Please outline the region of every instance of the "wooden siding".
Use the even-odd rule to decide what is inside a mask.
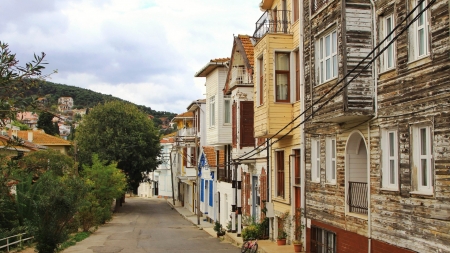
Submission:
[[[449,28],[449,8],[448,1],[437,0],[428,13],[430,18],[430,28],[431,52],[429,56],[419,61],[411,62],[408,49],[409,43],[408,33],[402,34],[396,44],[397,57],[395,69],[379,75],[378,90],[378,118],[371,125],[371,158],[372,224],[373,238],[383,242],[393,243],[401,247],[420,252],[446,252],[450,247],[450,187],[449,179],[450,175],[450,116],[448,104],[450,100],[450,62],[448,56],[450,52]],[[411,126],[415,124],[427,122],[431,126],[434,169],[433,180],[434,190],[431,196],[427,195],[413,194],[414,188],[414,174],[412,168]],[[386,191],[382,189],[381,153],[383,148],[380,139],[380,129],[395,129],[398,133],[399,161],[399,189],[395,191]],[[392,8],[396,21],[405,17],[409,9],[405,1],[385,1],[377,0],[376,4],[378,13],[382,16],[384,9]]]
[[[274,93],[274,71],[275,73],[274,64],[274,55],[276,51],[285,51],[289,52],[293,50],[292,35],[275,34],[277,35],[269,34],[262,38],[255,47],[255,53],[256,59],[263,55],[264,73],[264,94],[263,96],[264,104],[260,106],[255,105],[255,137],[271,137],[292,120],[292,103],[276,103]],[[291,129],[289,127],[278,135],[282,135]],[[295,82],[290,82],[291,88],[295,86]],[[257,95],[256,88],[255,89],[255,96]],[[256,96],[253,100],[257,101]],[[295,72],[295,70],[291,70],[291,72]],[[256,78],[259,75],[255,75]]]

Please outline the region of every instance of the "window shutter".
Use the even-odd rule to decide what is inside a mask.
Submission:
[[[253,101],[241,101],[240,104],[240,146],[243,147],[254,147],[255,143],[254,132],[254,108]]]
[[[185,146],[183,149],[183,166],[186,167],[187,165],[188,154],[187,153],[187,149]]]
[[[210,180],[209,185],[209,206],[211,206],[212,208],[213,204],[213,198],[214,194],[213,187],[214,189],[213,184],[213,180]]]
[[[204,202],[204,183],[205,185],[204,179],[201,179],[201,183],[200,196],[201,202]]]
[[[237,146],[237,104],[234,102],[232,105],[232,144],[235,149]]]

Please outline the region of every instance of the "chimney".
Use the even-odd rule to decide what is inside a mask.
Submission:
[[[28,140],[29,142],[33,142],[33,131],[28,131]]]

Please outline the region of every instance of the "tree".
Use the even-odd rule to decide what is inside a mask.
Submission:
[[[44,130],[45,133],[51,135],[59,135],[59,128],[57,127],[55,127],[55,125],[52,120],[53,120],[54,116],[52,113],[44,111],[45,112],[40,113],[39,118],[37,122],[37,127]]]
[[[36,97],[30,97],[24,96],[24,91],[37,86],[37,79],[43,79],[47,76],[42,76],[41,72],[44,68],[43,64],[47,64],[43,60],[45,56],[43,52],[39,55],[34,54],[34,60],[24,65],[26,66],[18,66],[19,62],[16,58],[16,55],[9,50],[9,45],[0,41],[0,123],[0,128],[6,125],[9,119],[15,119],[18,112],[35,109],[38,106]]]
[[[103,162],[99,160],[98,155],[94,154],[92,158],[93,166],[83,166],[82,177],[88,188],[88,193],[85,197],[82,205],[77,214],[77,218],[84,231],[88,231],[93,226],[105,223],[106,221],[110,219],[112,214],[111,209],[112,200],[119,198],[124,194],[126,187],[126,178],[124,174],[121,170],[117,169],[116,164],[111,164],[107,165]]]
[[[84,117],[83,121],[77,129],[75,138],[79,149],[79,153],[80,162],[84,164],[92,164],[91,157],[92,153],[97,153],[100,159],[112,163],[117,162],[117,167],[126,174],[129,186],[135,191],[143,178],[142,172],[154,171],[159,163],[157,158],[160,154],[159,134],[152,121],[141,111],[134,104],[118,101],[111,101],[102,105],[98,105],[92,109],[90,113]]]

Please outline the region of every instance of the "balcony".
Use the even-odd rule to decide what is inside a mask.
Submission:
[[[361,182],[353,182],[349,181],[347,203],[349,207],[349,212],[362,214],[367,215],[368,213],[368,196],[367,198],[368,190],[367,186],[368,187],[367,183]]]
[[[263,14],[256,23],[256,28],[253,37],[258,40],[262,38],[265,34],[269,33],[282,34],[291,34],[291,24],[289,19],[290,17],[290,11],[285,10],[277,11],[269,10],[263,13]]]
[[[231,88],[237,85],[246,84],[252,84],[252,76],[246,71],[245,67],[241,66],[233,66],[231,72],[231,77],[230,88]]]
[[[194,142],[194,141],[196,134],[196,128],[182,128],[177,131],[177,135],[176,139],[179,145],[180,144],[187,142]]]

